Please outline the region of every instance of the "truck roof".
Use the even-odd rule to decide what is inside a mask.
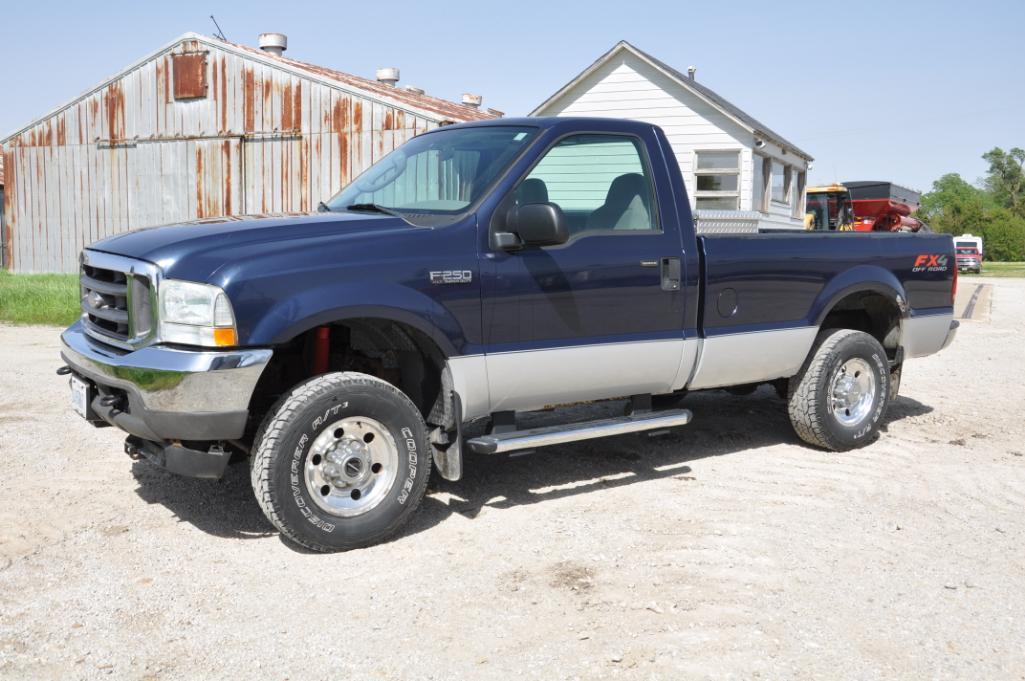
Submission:
[[[586,131],[588,125],[599,125],[604,130],[612,129],[627,132],[658,127],[650,123],[628,119],[605,117],[550,116],[552,117],[516,117],[466,122],[447,126],[438,129],[477,127],[510,126],[526,126],[544,129],[557,128]]]

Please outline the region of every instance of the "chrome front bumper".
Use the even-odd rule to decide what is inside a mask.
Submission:
[[[248,417],[249,402],[258,381],[272,355],[271,349],[205,350],[185,350],[156,345],[128,352],[100,343],[86,335],[80,321],[62,333],[62,357],[74,373],[92,383],[96,393],[91,402],[91,411],[101,420],[145,440],[156,441],[180,440],[203,441],[238,439],[243,435]]]

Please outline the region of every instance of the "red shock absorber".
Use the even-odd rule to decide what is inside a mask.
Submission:
[[[314,343],[311,372],[312,375],[319,375],[327,372],[329,363],[330,339],[330,328],[326,326],[321,326],[316,329]]]

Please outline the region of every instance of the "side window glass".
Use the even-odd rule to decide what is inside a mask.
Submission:
[[[514,198],[518,205],[533,203],[552,203],[558,206],[566,216],[571,235],[592,232],[624,231],[651,232],[659,230],[651,176],[636,138],[611,135],[584,134],[567,137],[551,149],[516,188]]]

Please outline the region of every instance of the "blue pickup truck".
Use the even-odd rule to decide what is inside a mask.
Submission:
[[[70,374],[73,408],[96,426],[114,425],[127,433],[125,451],[183,475],[218,479],[231,458],[248,456],[255,496],[271,522],[287,537],[313,550],[332,551],[375,543],[395,532],[417,508],[432,468],[449,481],[460,479],[465,453],[500,454],[577,440],[684,426],[693,416],[680,402],[688,391],[722,388],[743,392],[763,383],[775,385],[800,439],[837,452],[862,446],[876,437],[882,416],[897,392],[903,361],[937,352],[953,341],[956,268],[952,239],[938,235],[803,233],[698,236],[681,173],[663,131],[649,124],[618,119],[509,119],[445,127],[417,136],[379,161],[314,214],[215,219],[135,231],[96,242],[81,257],[82,319],[63,333],[61,374]],[[623,416],[533,429],[517,427],[517,414],[569,404],[625,397]],[[464,424],[485,419],[480,436],[463,435]]]

